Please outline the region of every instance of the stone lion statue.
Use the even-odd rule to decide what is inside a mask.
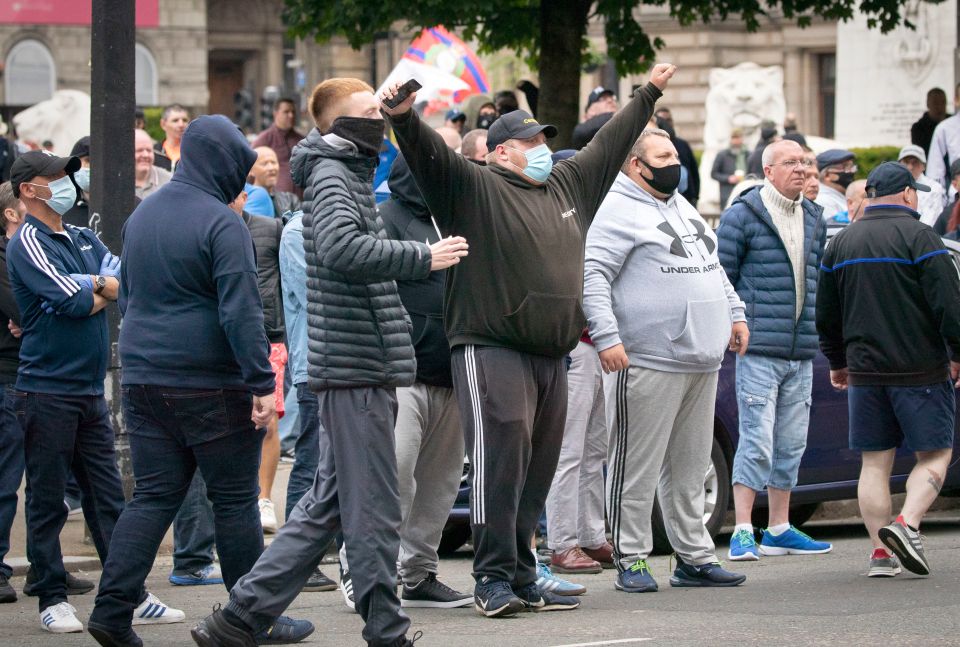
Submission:
[[[706,113],[703,138],[704,150],[700,165],[701,191],[698,207],[706,213],[720,213],[719,186],[710,176],[716,153],[727,147],[732,129],[737,127],[743,131],[745,144],[751,151],[758,141],[761,121],[769,120],[779,125],[783,123],[786,111],[783,84],[783,69],[779,66],[761,67],[753,62],[745,62],[730,68],[714,68],[710,71],[708,92],[705,103]]]
[[[76,141],[90,132],[91,101],[89,95],[81,91],[73,90],[57,90],[50,99],[38,103],[20,112],[12,118],[18,136],[21,140],[34,142],[38,145],[45,140],[53,141],[55,153],[62,156],[68,155]]]

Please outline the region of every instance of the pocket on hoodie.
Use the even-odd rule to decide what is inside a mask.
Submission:
[[[717,300],[687,302],[685,325],[680,334],[671,339],[673,358],[679,361],[694,364],[712,365],[721,362],[729,342],[732,325],[729,302],[725,297]]]
[[[559,351],[572,348],[581,335],[586,322],[577,296],[565,296],[541,293],[532,291],[527,293],[518,308],[504,317],[503,321],[505,337],[528,348],[534,348],[544,352]]]

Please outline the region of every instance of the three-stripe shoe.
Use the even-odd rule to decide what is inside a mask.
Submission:
[[[875,549],[871,555],[869,569],[867,573],[868,577],[893,577],[901,573],[901,568],[896,557],[881,549]]]
[[[806,534],[791,525],[789,529],[776,536],[768,529],[764,530],[759,547],[760,554],[766,556],[798,555],[807,554],[821,554],[831,552],[832,544],[815,540]]]
[[[352,579],[349,571],[344,571],[341,567],[340,572],[340,581],[339,588],[343,596],[345,603],[350,609],[355,611],[355,601],[352,583]]]
[[[879,530],[879,538],[899,559],[903,566],[915,574],[926,575],[930,573],[929,565],[925,556],[919,531],[910,528],[898,518],[895,522]]]
[[[54,633],[65,633],[80,632],[83,630],[83,626],[79,620],[75,617],[76,610],[73,606],[66,602],[62,602],[45,608],[39,615],[41,626],[44,630]]]
[[[537,574],[538,578],[536,584],[540,590],[563,596],[578,596],[586,593],[586,587],[566,580],[552,573],[550,567],[543,563],[538,562],[537,567]]]
[[[132,625],[163,624],[175,623],[184,621],[185,615],[183,611],[169,607],[162,602],[153,594],[148,592],[146,598],[134,611]]]
[[[517,596],[507,582],[493,579],[485,575],[476,582],[474,594],[474,606],[478,612],[487,617],[503,617],[513,615],[526,609],[527,605]]]
[[[579,598],[571,596],[562,596],[541,590],[534,581],[522,587],[513,589],[514,594],[520,599],[528,611],[540,612],[551,611],[573,610],[580,606]]]

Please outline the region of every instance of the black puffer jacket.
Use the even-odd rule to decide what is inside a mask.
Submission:
[[[303,203],[304,245],[307,269],[308,384],[311,390],[365,386],[407,387],[415,381],[416,362],[410,336],[411,323],[398,295],[395,280],[423,279],[430,273],[431,253],[426,243],[387,240],[377,214],[372,181],[377,160],[359,156],[355,149],[343,150],[329,145],[315,128],[294,149],[291,159],[293,181],[305,190]]]
[[[443,323],[443,302],[446,270],[431,272],[426,279],[396,282],[400,298],[412,321],[414,346],[417,362],[417,381],[431,386],[452,387],[451,354]],[[387,235],[396,240],[405,240],[437,242],[439,237],[431,220],[431,215],[403,156],[398,156],[392,165],[389,180],[391,198],[380,205],[380,215]]]
[[[252,215],[244,211],[242,217],[249,230],[255,246],[259,292],[263,305],[264,323],[265,331],[270,343],[282,343],[285,337],[284,318],[279,261],[279,244],[284,224],[278,219]]]
[[[278,219],[282,218],[284,213],[297,211],[301,209],[301,200],[296,194],[277,190],[271,197],[275,211],[275,215]]]

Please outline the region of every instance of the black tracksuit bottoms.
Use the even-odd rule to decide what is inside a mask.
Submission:
[[[467,452],[471,463],[471,521],[475,554],[473,575],[476,580],[487,577],[521,587],[537,580],[536,563],[530,544],[557,467],[565,424],[567,399],[567,377],[563,359],[530,354],[502,347],[463,345],[452,349],[453,382],[459,405]]]

